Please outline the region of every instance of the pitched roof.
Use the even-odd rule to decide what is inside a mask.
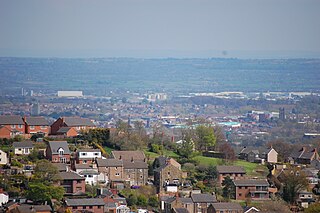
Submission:
[[[71,127],[63,127],[59,128],[60,129],[56,132],[58,133],[62,133],[62,134],[66,133],[71,129],[73,128]]]
[[[57,167],[58,171],[67,171],[67,164],[63,163],[53,163],[54,166]]]
[[[240,204],[239,203],[227,202],[222,202],[220,203],[216,203],[210,204],[217,210],[234,210],[232,211],[239,210],[243,210]]]
[[[115,159],[130,160],[132,160],[133,157],[133,160],[143,160],[145,159],[145,155],[143,151],[112,151],[112,154]]]
[[[217,202],[216,197],[215,195],[210,194],[206,194],[200,193],[202,194],[193,194],[192,193],[191,198],[194,203],[212,203]]]
[[[70,154],[70,152],[67,141],[49,141],[49,143],[48,144],[51,150],[52,154],[59,154],[58,151],[61,147],[64,151],[64,154]]]
[[[59,172],[58,177],[59,175],[60,179],[65,180],[84,180],[85,178],[80,176],[80,175],[74,172]]]
[[[22,119],[22,117],[14,115],[1,115],[0,118],[0,124],[5,125],[16,125],[14,124],[20,125],[24,125],[24,123]]]
[[[236,187],[237,186],[269,186],[269,184],[267,180],[265,179],[240,179],[238,180],[233,180],[233,181]]]
[[[179,197],[179,201],[184,204],[191,203],[192,203],[192,199],[189,197],[183,198],[185,197],[181,197],[180,199]]]
[[[218,173],[222,174],[226,173],[230,174],[231,173],[241,173],[245,174],[246,173],[243,167],[241,166],[218,166],[216,167],[218,172]]]
[[[101,198],[92,198],[76,199],[72,199],[66,198],[65,201],[66,205],[69,206],[104,206],[105,204],[104,200]]]
[[[75,126],[90,126],[92,127],[96,125],[91,121],[91,120],[87,118],[75,117],[64,117],[62,118],[65,124],[70,127]]]
[[[13,145],[14,148],[33,148],[33,143],[30,141],[25,141],[23,142],[14,142]]]
[[[177,213],[189,213],[188,209],[184,208],[173,208],[173,211]]]
[[[314,154],[317,150],[311,147],[302,147],[301,149],[293,151],[290,155],[293,159],[299,159],[297,158],[304,159],[310,159],[312,158]]]
[[[48,205],[31,205],[23,204],[17,207],[18,212],[25,213],[29,213],[42,212],[47,211],[51,212],[52,210],[52,208]]]
[[[148,169],[148,164],[146,162],[139,160],[133,160],[135,161],[128,160],[124,160],[123,163],[123,167],[126,169]]]
[[[49,122],[43,117],[27,117],[26,116],[25,121],[28,125],[39,126],[49,126]]]
[[[123,166],[123,162],[122,160],[114,159],[103,159],[97,158],[96,160],[98,168],[99,167],[121,167]]]
[[[101,150],[99,149],[92,149],[88,148],[86,149],[78,149],[77,152],[101,152]]]

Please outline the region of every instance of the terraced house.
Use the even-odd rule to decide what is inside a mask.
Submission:
[[[22,117],[14,115],[3,115],[1,116],[0,117],[0,138],[12,138],[16,136],[17,135],[23,135],[24,137],[25,131],[25,124],[22,118]]]

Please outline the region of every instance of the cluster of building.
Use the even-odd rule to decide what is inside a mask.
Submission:
[[[78,135],[81,131],[85,131],[89,129],[95,128],[95,125],[90,119],[77,117],[61,117],[51,124],[43,117],[23,117],[15,115],[2,115],[0,118],[0,138],[13,138],[18,135],[22,136],[24,138],[30,138],[32,135],[37,134],[44,136],[63,137],[73,137]]]

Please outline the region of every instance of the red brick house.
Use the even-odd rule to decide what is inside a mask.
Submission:
[[[54,163],[70,163],[71,154],[69,149],[67,141],[50,141],[46,150],[46,155],[47,159]]]
[[[74,137],[78,135],[79,134],[74,127],[62,127],[57,131],[56,135],[58,135],[64,137]]]
[[[229,176],[231,179],[235,180],[239,179],[243,179],[246,173],[243,167],[239,166],[217,166],[217,175],[218,183],[222,184],[223,181],[225,177]]]
[[[17,135],[23,135],[24,137],[25,131],[25,124],[22,118],[22,117],[14,115],[4,115],[0,116],[0,138],[12,138]]]
[[[269,184],[267,180],[265,179],[242,179],[240,180],[233,180],[233,182],[235,186],[235,192],[236,200],[245,200],[246,198],[250,198],[253,200],[268,200],[269,198]]]
[[[47,136],[50,132],[50,126],[48,121],[43,117],[24,117],[23,120],[25,124],[25,133],[28,134],[34,134],[41,133],[45,136]]]
[[[211,204],[208,208],[208,213],[243,213],[244,211],[240,204],[239,203],[225,202],[221,202],[219,203],[215,203]]]
[[[90,119],[77,117],[59,117],[51,126],[51,134],[53,135],[57,135],[58,132],[61,127],[73,127],[77,132],[84,131],[95,128],[95,126],[93,122]]]
[[[65,189],[65,194],[73,195],[78,194],[84,194],[85,192],[85,178],[74,172],[60,172],[59,175],[59,184],[57,184]]]
[[[73,212],[79,212],[98,213],[104,213],[104,209],[105,203],[102,198],[92,198],[74,199],[70,199],[66,198],[65,200],[65,204],[66,208],[71,210]]]

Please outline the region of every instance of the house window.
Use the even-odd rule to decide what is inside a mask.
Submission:
[[[86,209],[86,206],[83,206],[83,209]]]
[[[119,173],[115,173],[115,176],[119,176],[120,174]]]
[[[19,148],[18,151],[21,151],[23,149]]]
[[[77,207],[75,206],[73,206],[72,209],[77,209]]]
[[[80,155],[85,156],[87,155],[87,153],[83,153]]]
[[[76,187],[77,192],[78,191],[82,191],[82,187]]]
[[[30,127],[31,130],[34,130],[35,128],[34,124],[33,126],[32,124]]]
[[[46,129],[48,127],[44,126],[41,126],[41,129]]]
[[[66,158],[60,158],[60,162],[62,163],[66,163]]]
[[[11,125],[11,128],[15,128],[15,125]]]
[[[20,128],[21,130],[22,126],[21,124],[17,126],[19,127],[17,128]]]
[[[64,155],[64,150],[59,150],[59,155],[61,155],[59,156]]]
[[[98,156],[100,154],[98,153],[94,153],[95,156]]]
[[[101,209],[101,206],[98,206],[98,209]]]
[[[242,189],[241,185],[240,187],[239,185],[239,189]]]
[[[242,195],[242,193],[239,193],[238,196],[241,197]]]
[[[89,206],[89,209],[92,209],[93,207],[94,206]]]
[[[83,160],[83,164],[86,164],[87,162],[87,160]]]
[[[141,174],[140,178],[142,179],[143,177]]]
[[[81,184],[81,180],[77,180],[78,185],[80,182]],[[81,187],[80,188],[81,190]]]
[[[117,170],[117,167],[115,167],[115,170]]]

